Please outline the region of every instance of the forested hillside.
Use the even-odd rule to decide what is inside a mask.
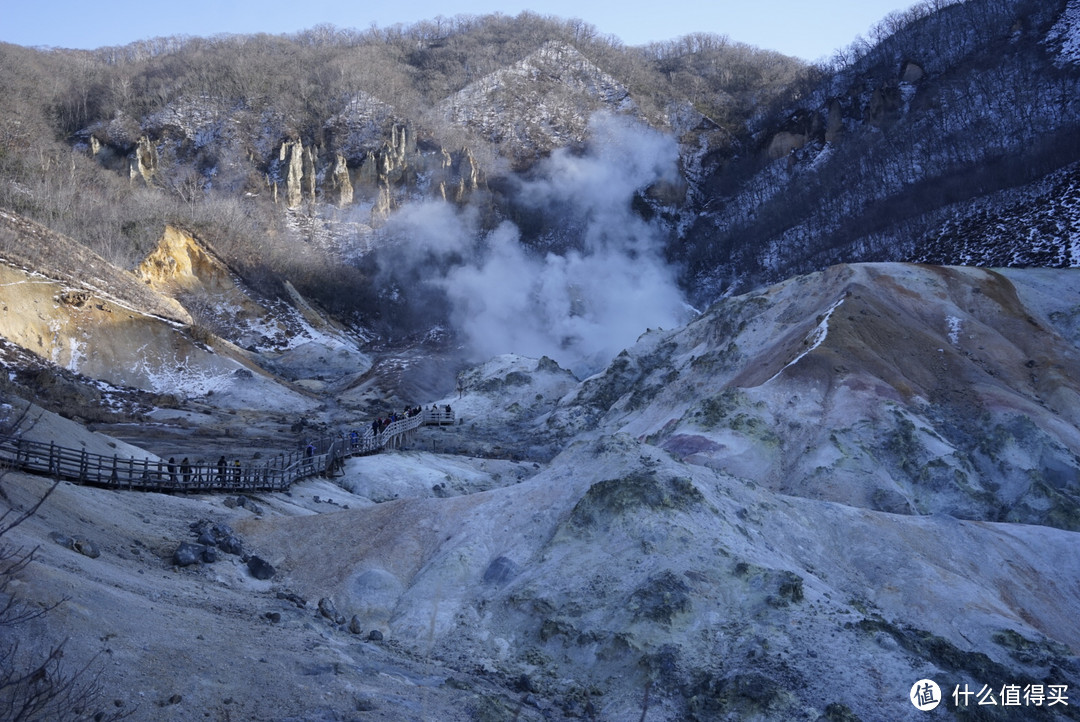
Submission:
[[[158,38],[90,52],[0,46],[0,116],[6,119],[0,139],[0,205],[72,236],[121,266],[133,268],[156,243],[165,222],[179,222],[197,231],[245,276],[272,292],[281,276],[345,314],[370,301],[362,273],[342,261],[371,249],[373,230],[404,203],[432,197],[487,206],[489,226],[501,218],[499,178],[524,170],[559,146],[582,144],[593,112],[608,109],[677,135],[699,128],[727,143],[764,104],[781,102],[810,70],[794,59],[733,42],[721,35],[702,34],[643,48],[630,48],[586,23],[525,14],[464,17],[363,31],[320,26],[289,36],[239,36]]]
[[[1080,159],[1080,73],[1073,39],[1077,31],[1077,3],[1061,1],[981,0],[963,3],[927,2],[883,21],[870,42],[859,41],[837,59],[843,61],[777,123],[751,124],[755,152],[742,154],[703,182],[706,211],[689,233],[683,250],[696,280],[692,285],[705,297],[845,261],[920,260],[954,264],[1063,265],[1075,264],[1076,210],[1069,197],[1046,193],[1062,181],[1042,180],[1054,172],[1075,175],[1069,168]],[[1011,233],[1003,240],[993,219],[1001,203],[1009,207]],[[968,229],[961,239],[955,232],[957,225]]]
[[[677,262],[682,289],[698,305],[751,286],[845,261],[876,260],[1068,265],[1076,258],[1074,209],[1068,189],[1080,154],[1076,0],[928,0],[887,19],[818,67],[705,32],[646,47],[628,47],[585,22],[532,14],[468,16],[360,31],[321,25],[292,35],[157,38],[89,52],[0,46],[0,206],[70,236],[121,267],[134,268],[155,245],[166,222],[185,226],[263,293],[278,294],[285,279],[341,316],[384,333],[402,322],[417,332],[449,321],[444,315],[417,319],[401,289],[418,275],[386,275],[387,254],[415,225],[387,222],[421,201],[444,201],[468,215],[464,225],[480,246],[507,220],[529,253],[563,252],[588,245],[587,211],[531,203],[521,194],[551,169],[544,162],[557,153],[587,154],[596,114],[620,117],[675,139],[678,178],[645,175],[621,202],[661,242],[666,260]],[[1001,228],[1035,228],[1019,246]]]

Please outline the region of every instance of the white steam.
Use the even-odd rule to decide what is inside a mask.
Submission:
[[[519,202],[541,213],[561,213],[560,219],[579,232],[578,250],[541,255],[521,245],[518,228],[506,221],[477,243],[474,213],[435,203],[407,208],[394,221],[396,235],[407,238],[409,263],[440,263],[442,270],[434,283],[442,287],[451,306],[450,316],[477,361],[508,351],[534,357],[547,355],[580,375],[599,369],[649,327],[671,327],[686,321],[687,308],[672,269],[662,258],[663,234],[630,209],[635,194],[658,181],[676,181],[677,146],[673,139],[625,118],[599,116],[591,124],[590,144],[582,156],[558,150],[540,166],[537,178],[519,183]]]

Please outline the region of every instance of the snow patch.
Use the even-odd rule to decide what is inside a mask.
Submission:
[[[1049,46],[1057,48],[1058,58],[1056,63],[1060,68],[1067,64],[1080,64],[1080,0],[1070,0],[1060,18],[1047,35],[1046,41]]]
[[[961,330],[962,322],[960,318],[953,316],[948,316],[946,319],[946,323],[949,330],[948,334],[950,343],[955,346],[959,344],[959,335]]]
[[[145,356],[141,357],[132,367],[133,373],[144,377],[149,388],[160,394],[177,394],[186,397],[196,397],[227,390],[232,385],[232,374],[227,372],[215,372],[209,369],[190,365],[186,359],[179,359],[174,355],[172,359],[150,359]]]
[[[69,360],[67,365],[67,369],[78,374],[81,363],[87,358],[85,351],[86,347],[86,343],[81,343],[74,337],[69,337]]]
[[[843,303],[844,297],[840,297],[827,311],[819,324],[808,334],[807,339],[809,343],[808,347],[769,379],[766,383],[771,382],[788,368],[796,364],[803,358],[821,345],[827,337],[828,323],[834,311]]]

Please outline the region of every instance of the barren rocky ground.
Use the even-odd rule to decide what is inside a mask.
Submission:
[[[915,680],[934,679],[945,689],[1013,686],[1073,690],[1080,681],[1075,503],[1080,453],[1075,415],[1077,299],[1070,272],[998,272],[882,264],[836,268],[723,302],[683,328],[649,331],[601,372],[581,382],[550,360],[503,355],[463,371],[446,397],[459,416],[454,427],[422,428],[402,450],[349,460],[341,477],[300,482],[287,494],[175,496],[59,485],[38,514],[4,538],[37,553],[14,590],[35,604],[64,603],[18,634],[40,650],[67,638],[65,664],[98,670],[102,709],[131,711],[134,719],[480,719],[729,720],[923,719],[907,697]],[[235,419],[228,442],[294,437],[288,414],[261,415],[227,390],[162,413],[173,427],[165,436],[152,424],[107,427],[146,447],[213,449]],[[384,381],[340,382],[342,403],[308,407],[309,429],[361,419]],[[142,453],[60,417],[44,416],[32,433],[128,454]],[[240,555],[219,548],[214,562],[178,565],[180,543],[196,543],[198,523],[240,540]],[[23,509],[47,489],[47,480],[11,472],[2,480],[9,504]],[[1066,719],[1080,705],[998,707],[1000,719]],[[274,576],[259,580],[244,559],[252,554],[273,566]],[[944,714],[963,719],[975,711],[946,700]],[[432,383],[427,359],[417,387]]]
[[[364,521],[352,515],[372,502],[325,480],[299,483],[289,495],[259,495],[247,502],[261,510],[255,515],[246,507],[228,508],[225,496],[189,497],[101,490],[61,483],[36,515],[4,538],[23,549],[37,547],[33,562],[14,587],[15,594],[39,604],[63,603],[28,627],[14,630],[24,641],[23,652],[31,656],[65,639],[65,668],[72,672],[86,663],[99,680],[101,693],[94,710],[130,712],[138,720],[508,719],[520,705],[521,692],[501,674],[479,672],[473,665],[449,666],[417,648],[414,639],[403,645],[386,621],[350,628],[351,618],[327,618],[318,603],[347,571],[339,554],[313,554],[304,562],[321,571],[321,583],[298,585],[284,567],[270,580],[255,580],[239,555],[223,554],[216,563],[178,567],[172,555],[182,541],[196,541],[190,525],[203,520],[253,530],[274,519],[325,517],[329,530],[346,527],[364,536]],[[30,504],[50,487],[48,480],[11,472],[2,483],[9,502],[16,508]],[[260,554],[282,565],[284,547],[243,534],[247,554]],[[91,543],[100,556],[88,557],[55,540],[72,537]],[[523,710],[519,719],[535,719],[535,711]],[[385,636],[371,639],[373,629]]]

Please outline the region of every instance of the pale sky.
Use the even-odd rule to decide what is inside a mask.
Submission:
[[[636,0],[585,2],[570,0],[515,0],[506,3],[483,0],[415,0],[405,3],[345,0],[193,0],[182,3],[147,2],[143,0],[0,0],[0,41],[21,45],[91,49],[160,36],[183,35],[208,36],[220,33],[292,33],[323,23],[349,28],[383,27],[461,14],[479,15],[497,12],[513,16],[526,9],[536,13],[583,20],[630,46],[671,39],[693,32],[725,33],[733,40],[811,60],[826,58],[836,49],[844,47],[892,11],[912,6],[911,0]]]

